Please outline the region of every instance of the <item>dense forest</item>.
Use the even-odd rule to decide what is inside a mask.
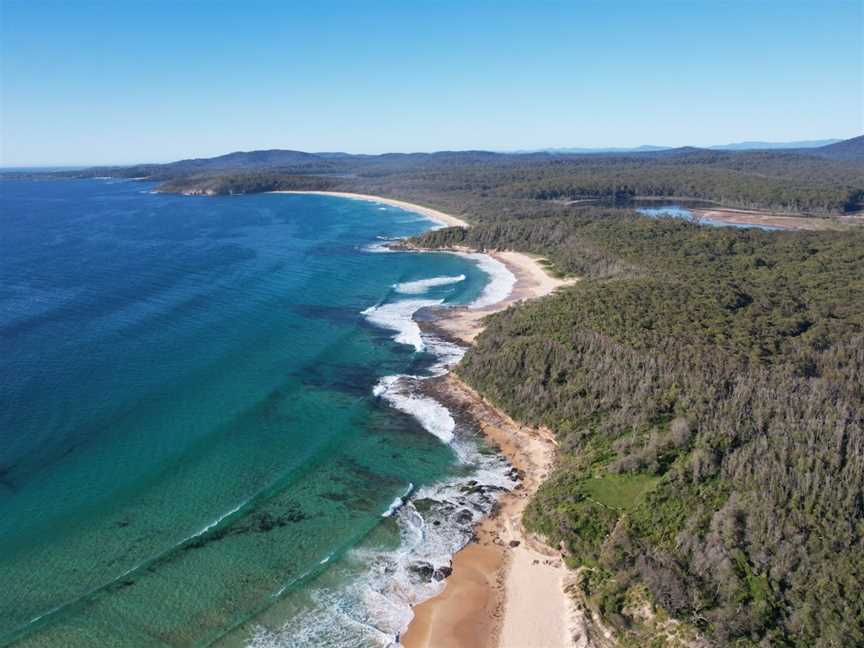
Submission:
[[[625,153],[579,154],[546,152],[514,154],[479,151],[447,151],[432,153],[365,155],[272,150],[233,153],[213,158],[183,160],[167,164],[96,168],[52,174],[67,177],[116,176],[161,181],[161,191],[213,194],[248,193],[281,189],[327,189],[384,194],[451,206],[478,220],[500,207],[531,215],[566,204],[600,199],[622,207],[636,197],[702,199],[725,207],[750,208],[817,216],[837,215],[864,209],[864,135],[847,141],[813,149],[726,151],[691,148]]]
[[[682,221],[645,218],[626,206],[636,196],[700,198],[720,205],[833,217],[860,209],[864,200],[864,136],[811,151],[714,151],[683,149],[624,155],[497,154],[479,151],[373,156],[267,151],[120,169],[97,169],[70,175],[120,175],[160,180],[164,191],[221,194],[290,189],[353,191],[409,200],[448,211],[473,225],[429,232],[416,241],[426,247],[470,246],[479,249],[512,249],[543,255],[557,273],[580,276],[582,281],[551,296],[494,315],[456,372],[515,419],[551,428],[559,442],[558,467],[526,510],[525,525],[561,548],[571,567],[581,567],[580,589],[592,607],[630,646],[646,645],[633,604],[638,593],[718,646],[836,648],[864,645],[864,247],[864,228],[806,233],[703,227]],[[611,206],[590,204],[603,197]]]
[[[359,159],[347,158],[307,161],[283,168],[217,170],[185,172],[167,179],[161,190],[185,192],[238,193],[271,190],[282,182],[302,188],[301,178],[307,178],[308,188],[321,188],[322,183],[335,190],[394,194],[423,198],[460,193],[491,199],[565,203],[588,199],[607,199],[621,205],[636,197],[680,197],[710,201],[728,207],[755,208],[809,215],[827,215],[855,211],[864,201],[864,165],[856,162],[823,160],[815,156],[784,152],[723,152],[683,149],[670,152],[634,155],[503,155],[479,152],[447,153],[418,156],[381,156]]]
[[[780,233],[703,227],[672,221],[654,221],[622,212],[587,209],[571,219],[510,220],[433,232],[418,239],[425,246],[469,245],[484,248],[513,248],[546,255],[558,271],[582,275],[583,281],[551,297],[495,315],[456,371],[468,382],[517,419],[552,429],[559,440],[559,466],[528,508],[525,524],[563,549],[571,566],[587,565],[581,586],[599,613],[625,637],[639,636],[627,602],[643,587],[656,606],[691,624],[719,646],[864,646],[864,298],[864,232]]]

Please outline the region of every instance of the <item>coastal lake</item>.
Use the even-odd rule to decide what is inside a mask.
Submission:
[[[472,525],[493,506],[495,489],[512,487],[508,466],[442,406],[416,390],[419,380],[445,372],[464,350],[421,332],[412,318],[422,307],[485,303],[513,276],[487,258],[389,251],[385,240],[414,235],[435,225],[417,214],[390,206],[335,197],[267,194],[208,198],[155,194],[150,183],[103,180],[23,181],[3,180],[0,226],[0,620],[0,645],[17,640],[23,646],[255,645],[260,646],[392,646],[411,618],[410,605],[440,591],[450,558],[470,537]]]
[[[636,212],[654,218],[672,218],[711,227],[729,227],[741,229],[759,229],[765,231],[782,231],[783,228],[774,226],[754,223],[734,223],[708,217],[701,217],[697,218],[693,210],[694,207],[700,207],[704,205],[692,205],[685,203],[656,204],[652,206],[647,206],[643,202],[642,206],[636,206]]]
[[[623,199],[591,198],[571,201],[567,204],[586,206],[634,209],[638,213],[653,218],[667,218],[676,219],[711,227],[728,227],[742,229],[760,229],[766,231],[781,231],[785,228],[761,223],[738,223],[705,216],[697,216],[695,210],[709,210],[723,207],[718,203],[701,200],[677,198],[628,198]]]

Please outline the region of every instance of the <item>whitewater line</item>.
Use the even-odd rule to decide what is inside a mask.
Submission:
[[[396,292],[403,294],[421,294],[428,291],[430,288],[458,283],[466,280],[466,275],[462,274],[456,276],[444,276],[399,283],[392,285]]]

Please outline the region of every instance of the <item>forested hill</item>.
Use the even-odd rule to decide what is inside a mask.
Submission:
[[[355,191],[382,190],[392,193],[439,195],[460,188],[469,192],[493,193],[505,200],[573,201],[599,198],[624,203],[635,196],[660,197],[684,197],[711,201],[729,207],[762,208],[805,214],[823,215],[858,210],[864,201],[864,150],[860,150],[862,137],[824,147],[794,151],[714,151],[686,148],[625,154],[554,155],[542,153],[517,155],[472,151],[366,156],[329,155],[294,160],[289,167],[276,168],[277,155],[268,156],[272,163],[263,171],[232,173],[183,173],[164,184],[164,190],[199,191],[222,193],[305,187],[296,176],[323,175],[329,188]],[[251,154],[242,154],[244,166],[252,161]],[[305,181],[321,189],[320,179]]]
[[[553,429],[559,444],[559,465],[527,509],[525,524],[563,550],[571,567],[582,568],[579,587],[590,608],[616,631],[624,646],[677,645],[657,621],[670,614],[717,646],[827,648],[864,645],[864,348],[864,232],[781,233],[701,227],[687,223],[639,218],[624,211],[586,209],[567,218],[497,219],[472,227],[437,230],[418,239],[419,245],[515,249],[545,255],[559,271],[583,276],[583,281],[551,297],[494,315],[456,372],[517,420]],[[646,623],[645,605],[658,613]]]
[[[817,155],[831,159],[840,160],[855,160],[859,161],[864,159],[864,135],[821,147],[813,148],[812,152]]]
[[[478,151],[376,156],[365,158],[328,157],[298,162],[289,168],[271,168],[172,175],[160,186],[161,190],[189,193],[223,194],[286,189],[325,189],[385,194],[430,201],[450,200],[461,192],[460,205],[478,198],[501,201],[504,209],[542,210],[555,208],[556,204],[603,200],[622,205],[637,197],[669,197],[699,199],[729,207],[765,209],[807,215],[842,214],[859,210],[864,202],[864,162],[838,161],[799,152],[757,151],[710,151],[687,148],[626,155],[552,155],[546,154],[504,155]],[[474,209],[468,217],[483,218]]]
[[[553,203],[606,199],[622,206],[635,197],[672,197],[705,200],[726,207],[765,209],[807,215],[841,214],[860,210],[864,204],[864,136],[826,146],[794,150],[709,150],[689,147],[626,153],[581,154],[551,153],[504,154],[485,151],[445,151],[433,153],[358,155],[277,150],[237,152],[213,158],[183,160],[169,164],[91,169],[61,174],[74,177],[113,176],[161,180],[160,190],[204,194],[248,193],[278,189],[326,189],[374,192],[445,201],[461,190],[468,197],[497,198],[511,206],[518,201]],[[542,208],[538,205],[530,205],[530,211]]]

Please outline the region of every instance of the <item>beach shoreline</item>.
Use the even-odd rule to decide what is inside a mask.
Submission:
[[[428,385],[428,392],[450,409],[466,416],[476,424],[490,444],[498,449],[518,471],[521,479],[516,489],[501,494],[497,508],[476,525],[474,539],[454,556],[451,574],[442,593],[414,607],[414,617],[400,642],[404,648],[524,648],[529,645],[556,648],[574,645],[570,637],[585,634],[579,617],[564,589],[573,577],[564,566],[559,553],[525,530],[521,522],[523,512],[531,497],[553,468],[556,455],[556,444],[550,431],[520,425],[487,401],[452,372]]]
[[[451,372],[425,383],[425,391],[452,411],[459,411],[477,425],[484,436],[519,472],[521,481],[515,490],[501,493],[496,509],[477,524],[474,539],[454,555],[451,573],[442,592],[413,607],[414,617],[400,640],[404,648],[523,648],[531,644],[552,648],[574,645],[570,638],[579,634],[581,622],[565,591],[568,575],[558,552],[527,532],[521,524],[522,514],[531,497],[552,470],[557,455],[552,432],[520,425],[485,399]],[[506,298],[479,308],[468,306],[434,308],[434,318],[419,323],[426,331],[470,346],[484,327],[484,318],[524,300],[541,298],[577,280],[552,277],[543,266],[541,257],[513,251],[483,250],[484,254],[504,265],[516,280]],[[449,214],[403,201],[346,192],[289,192],[285,193],[335,196],[391,205],[420,214],[448,226],[470,227],[466,222]],[[481,251],[460,247],[442,251],[465,255]],[[405,246],[420,252],[427,250]]]
[[[371,195],[346,192],[322,191],[279,190],[268,193],[285,194],[330,196],[346,198],[368,202],[390,205],[396,207],[420,214],[433,221],[445,226],[470,227],[467,222],[459,218],[438,210],[404,201]]]
[[[522,648],[533,645],[555,648],[574,645],[571,638],[582,634],[582,622],[564,590],[570,577],[557,551],[525,531],[520,519],[527,503],[553,468],[556,454],[554,437],[550,431],[520,425],[473,390],[452,372],[424,382],[424,391],[452,411],[458,411],[479,428],[485,438],[518,470],[521,479],[515,490],[502,493],[495,509],[476,524],[474,538],[453,556],[452,571],[442,592],[413,607],[414,617],[400,639],[403,648]],[[541,257],[508,250],[478,250],[460,247],[433,251],[466,255],[485,254],[506,267],[516,280],[507,297],[478,308],[470,305],[432,308],[433,318],[419,322],[423,331],[470,346],[485,326],[484,318],[524,300],[541,298],[577,281],[550,276]],[[433,221],[447,226],[470,227],[466,221],[440,211],[403,201],[362,194],[316,191],[284,191],[273,193],[307,194],[340,197],[394,206],[423,215]],[[432,251],[405,245],[404,249],[420,252]]]
[[[405,648],[523,648],[532,644],[555,648],[573,645],[570,637],[580,633],[581,622],[565,591],[568,575],[558,552],[527,532],[521,524],[522,514],[530,499],[553,468],[556,454],[552,432],[519,425],[452,373],[428,383],[428,393],[451,410],[460,412],[478,426],[484,437],[519,471],[521,482],[515,490],[501,494],[497,509],[476,526],[474,539],[454,556],[451,574],[442,593],[414,607],[414,618],[400,641]],[[484,308],[452,307],[435,309],[436,318],[420,323],[427,331],[470,345],[485,326],[483,318],[524,300],[540,298],[576,281],[551,277],[542,266],[541,258],[517,252],[486,250],[486,254],[505,265],[517,280],[508,297]],[[456,253],[468,253],[467,248],[449,250]]]
[[[515,276],[515,283],[507,297],[489,305],[478,308],[467,306],[451,306],[435,309],[436,318],[423,324],[436,332],[461,343],[470,345],[484,328],[483,320],[486,316],[502,311],[519,302],[544,297],[565,286],[572,285],[578,281],[576,278],[558,278],[550,276],[543,267],[541,257],[513,251],[493,250],[486,250],[481,253],[503,264]],[[458,254],[476,254],[481,252],[467,248],[452,248],[436,249],[437,252],[450,252]],[[407,248],[419,251],[428,251],[421,248]]]

